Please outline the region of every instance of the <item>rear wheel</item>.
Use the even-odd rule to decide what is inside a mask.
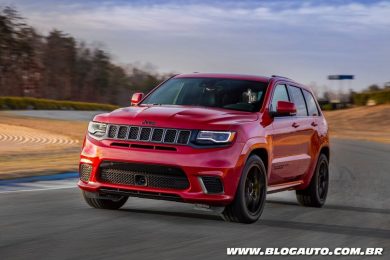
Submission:
[[[84,191],[83,192],[83,196],[88,205],[89,205],[94,208],[103,209],[109,209],[113,210],[121,208],[126,202],[129,198],[125,196],[123,196],[116,198],[107,198],[102,199],[97,197],[96,194]]]
[[[296,194],[298,202],[302,205],[310,207],[322,207],[325,203],[327,197],[329,182],[329,165],[327,157],[323,154],[321,154],[318,159],[316,168],[311,180],[310,185],[306,189],[302,190],[296,190]]]
[[[223,213],[223,218],[227,221],[246,223],[252,223],[258,220],[262,213],[265,203],[267,184],[267,177],[264,165],[261,159],[257,155],[252,155],[247,161],[243,171],[234,201],[226,207]]]

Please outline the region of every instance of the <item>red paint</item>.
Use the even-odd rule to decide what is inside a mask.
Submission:
[[[134,106],[138,104],[143,98],[144,94],[142,93],[135,93],[132,95],[131,104],[133,106]]]
[[[278,115],[283,115],[288,116],[297,114],[296,113],[296,108],[294,103],[290,102],[282,101],[278,101],[276,110]]]
[[[97,115],[93,121],[113,124],[139,126],[151,121],[157,123],[151,127],[204,130],[233,131],[237,133],[233,143],[228,146],[202,149],[187,145],[174,145],[160,144],[160,146],[174,147],[176,151],[155,150],[136,148],[109,146],[114,142],[129,144],[147,144],[143,142],[139,142],[104,140],[99,141],[87,135],[81,154],[81,158],[84,162],[88,160],[92,162],[93,170],[89,182],[79,181],[79,187],[84,190],[97,191],[104,187],[132,190],[175,194],[179,196],[186,202],[216,205],[225,205],[230,203],[234,198],[243,167],[250,154],[257,149],[263,149],[268,153],[267,168],[269,190],[275,191],[289,189],[303,189],[307,187],[313,174],[321,149],[329,147],[328,126],[321,112],[319,116],[290,116],[276,117],[270,113],[270,104],[275,86],[279,84],[289,84],[312,92],[309,88],[285,78],[277,77],[270,78],[244,75],[208,74],[195,74],[178,75],[174,78],[195,77],[207,77],[224,78],[268,82],[268,86],[263,104],[259,112],[243,112],[231,110],[185,106],[136,106],[119,109],[109,113]],[[190,183],[189,189],[183,190],[158,189],[145,186],[136,186],[118,185],[99,182],[97,177],[99,166],[103,160],[172,166],[181,168],[185,173]],[[205,194],[197,178],[204,175],[211,176],[220,176],[225,191],[221,194]],[[278,112],[293,113],[296,109],[295,104],[288,102],[278,102]],[[133,102],[138,104],[142,98],[138,92]]]

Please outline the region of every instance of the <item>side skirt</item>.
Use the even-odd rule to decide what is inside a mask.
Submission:
[[[290,182],[274,185],[272,185],[268,186],[267,193],[269,194],[282,191],[294,189],[293,188],[296,186],[303,184],[303,182],[301,179],[300,181],[296,181]]]

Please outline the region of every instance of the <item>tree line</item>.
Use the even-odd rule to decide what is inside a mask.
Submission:
[[[62,100],[69,100],[108,103],[122,105],[128,104],[131,93],[139,91],[147,92],[168,76],[150,72],[136,67],[126,68],[116,65],[112,62],[109,53],[97,47],[90,47],[85,43],[77,40],[73,37],[61,31],[53,29],[48,35],[40,35],[33,27],[28,25],[15,9],[8,7],[0,8],[0,96],[16,96],[35,97]]]

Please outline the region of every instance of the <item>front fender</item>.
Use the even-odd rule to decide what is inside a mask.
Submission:
[[[265,162],[264,163],[266,167],[267,171],[267,175],[268,179],[269,179],[271,171],[271,167],[270,167],[272,159],[271,152],[272,150],[271,139],[264,137],[253,137],[246,142],[242,150],[241,156],[243,157],[243,165],[245,165],[245,163],[251,154],[257,149],[264,149],[267,153],[267,161]]]

